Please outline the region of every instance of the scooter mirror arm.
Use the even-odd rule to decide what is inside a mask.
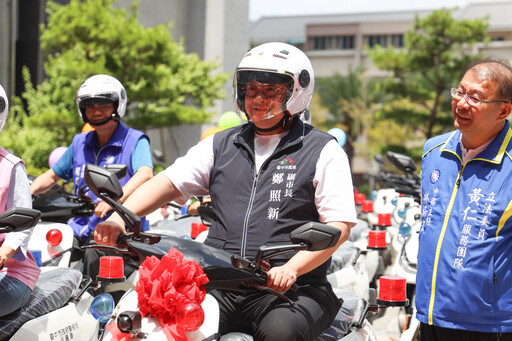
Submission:
[[[309,246],[305,243],[300,243],[298,244],[294,244],[283,246],[284,245],[270,246],[264,245],[260,247],[254,261],[256,263],[267,260],[276,256],[296,251],[307,250]],[[267,251],[270,254],[263,256]]]
[[[138,240],[140,233],[140,218],[132,212],[126,209],[119,203],[115,200],[111,198],[105,193],[99,193],[101,198],[106,202],[116,211],[133,233],[133,238]]]
[[[93,249],[98,249],[102,250],[115,251],[116,253],[127,254],[132,254],[133,252],[126,248],[119,248],[115,246],[101,245],[85,245],[80,247],[80,250]]]

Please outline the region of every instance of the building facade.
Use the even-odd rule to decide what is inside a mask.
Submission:
[[[326,77],[331,76],[335,73],[346,74],[349,68],[365,67],[368,77],[380,77],[386,74],[374,67],[365,50],[366,46],[372,47],[378,44],[382,46],[392,46],[399,48],[404,46],[404,34],[412,27],[416,15],[421,18],[431,14],[430,10],[426,11],[403,11],[368,13],[357,13],[305,16],[263,17],[251,25],[251,43],[255,45],[260,43],[272,41],[281,41],[291,43],[304,50],[311,60],[317,77]],[[480,43],[473,46],[474,52],[482,52],[488,55],[504,58],[512,60],[512,22],[508,16],[512,11],[512,1],[491,1],[483,3],[469,3],[465,7],[454,9],[453,15],[456,20],[482,18],[487,16],[489,25],[488,32],[492,41],[487,44]]]

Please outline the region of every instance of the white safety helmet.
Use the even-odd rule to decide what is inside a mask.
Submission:
[[[4,126],[7,119],[8,112],[9,106],[8,99],[5,91],[1,85],[0,86],[0,132],[1,132]]]
[[[260,83],[281,83],[288,82],[292,85],[289,89],[283,108],[284,112],[291,116],[299,115],[306,110],[312,98],[314,87],[314,72],[309,58],[299,49],[289,44],[277,42],[273,42],[260,45],[252,49],[246,53],[236,70],[233,81],[234,103],[236,108],[242,117],[247,116],[245,108],[245,100],[244,85],[254,80]]]
[[[83,82],[79,88],[76,95],[76,102],[79,114],[84,122],[88,122],[85,112],[85,108],[92,102],[102,103],[102,101],[113,102],[115,107],[113,116],[121,118],[124,116],[126,109],[127,101],[127,97],[125,89],[121,83],[114,77],[107,75],[99,74],[101,75],[95,75],[90,77]]]

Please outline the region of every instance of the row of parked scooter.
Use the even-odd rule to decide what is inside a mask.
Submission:
[[[140,219],[115,202],[123,194],[117,178],[122,175],[122,169],[106,169],[90,165],[86,169],[86,181],[88,188],[108,203],[123,217],[133,233],[115,249],[120,256],[100,260],[104,266],[98,279],[85,278],[70,260],[73,243],[73,232],[64,222],[72,216],[91,214],[95,210],[83,189],[77,198],[58,188],[44,197],[34,199],[34,206],[42,211],[41,218],[33,216],[32,226],[37,224],[28,248],[41,252],[42,273],[29,304],[23,309],[0,320],[0,340],[98,340],[180,339],[197,340],[252,340],[249,335],[218,335],[218,304],[208,293],[200,304],[177,308],[174,329],[165,327],[159,317],[140,314],[136,286],[140,274],[136,270],[126,279],[118,263],[128,260],[132,263],[141,264],[146,258],[154,256],[161,259],[173,248],[182,253],[185,259],[197,261],[210,281],[204,286],[206,293],[212,289],[237,290],[264,290],[264,260],[272,256],[272,250],[263,245],[260,249],[261,255],[255,259],[242,259],[202,244],[211,214],[208,202],[200,204],[200,217],[189,217],[171,204],[155,214],[165,214],[155,220],[149,232],[140,231]],[[332,326],[321,335],[320,340],[377,340],[370,320],[378,317],[383,307],[392,306],[404,307],[403,323],[405,331],[411,325],[413,310],[405,307],[408,301],[413,302],[413,275],[400,272],[397,267],[407,264],[410,271],[415,271],[414,246],[419,219],[416,201],[409,196],[399,196],[396,187],[393,193],[390,189],[378,191],[371,202],[357,193],[355,198],[360,212],[360,223],[353,229],[350,240],[336,251],[328,277],[336,293],[344,302]],[[324,224],[307,224],[292,233],[293,244],[279,246],[291,252],[301,249],[318,250],[336,244],[337,233]],[[93,296],[98,286],[105,292],[121,290],[127,292],[117,303],[107,294]],[[11,229],[27,227],[27,223],[19,224],[11,218],[1,219],[0,225]],[[382,276],[389,267],[397,269],[391,276]],[[379,231],[385,232],[384,244],[379,244]],[[396,283],[407,283],[407,291],[398,289]],[[412,174],[409,166],[405,167],[408,178]]]

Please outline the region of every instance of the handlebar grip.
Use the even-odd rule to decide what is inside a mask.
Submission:
[[[290,292],[296,293],[299,287],[298,286],[295,282],[290,288],[289,291],[292,291]]]
[[[127,239],[128,235],[121,233],[118,237],[116,241],[116,246],[123,248],[127,246]]]

